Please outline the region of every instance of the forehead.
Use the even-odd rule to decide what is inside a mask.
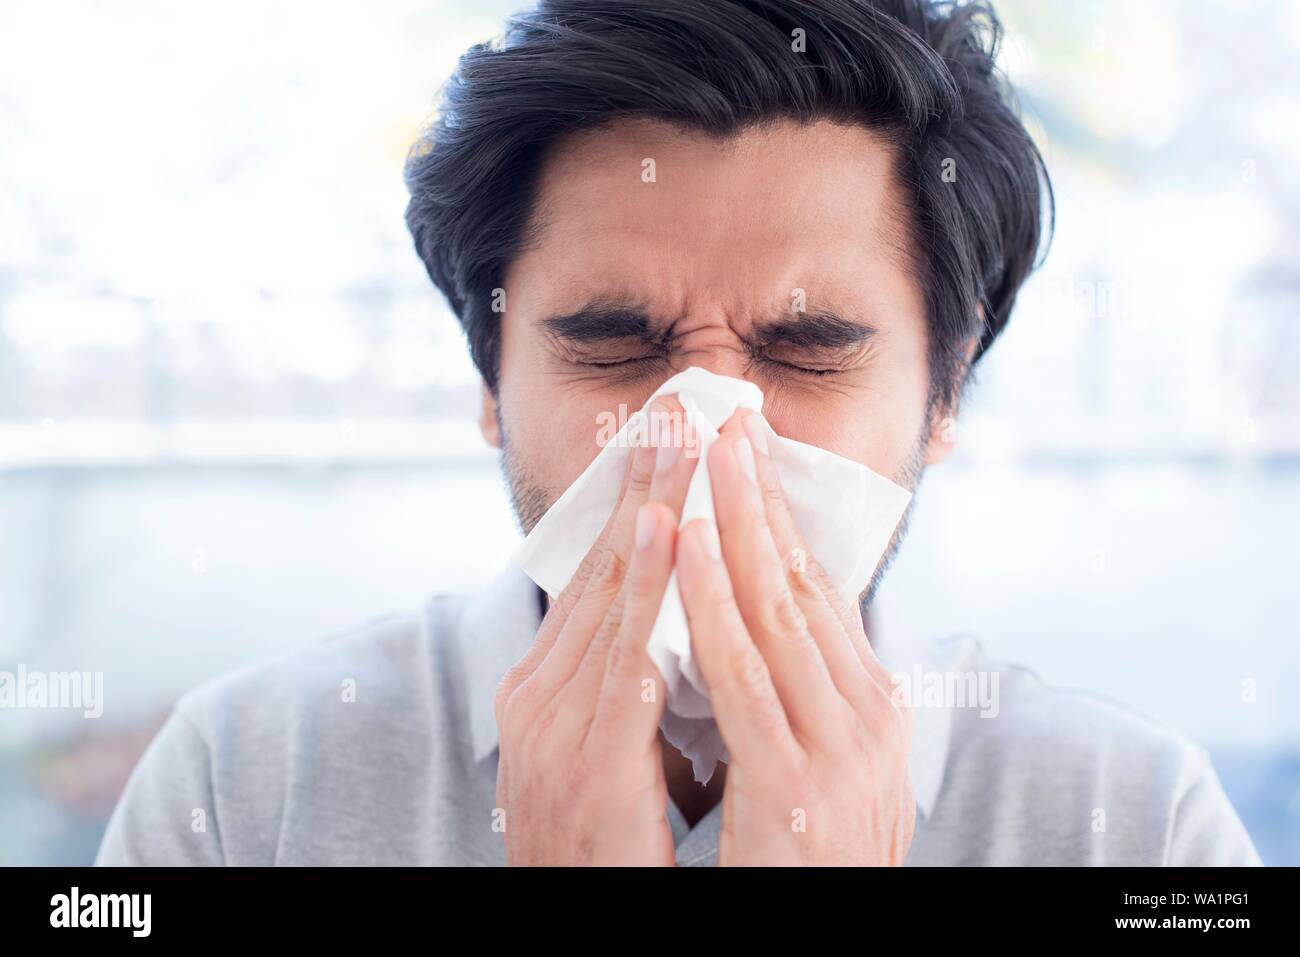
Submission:
[[[761,304],[800,288],[824,297],[879,299],[912,291],[906,238],[893,152],[886,142],[865,128],[822,121],[806,124],[785,121],[749,128],[723,139],[649,120],[628,120],[573,135],[553,145],[544,163],[535,198],[531,241],[512,266],[507,278],[579,295],[620,295],[677,309],[703,297]]]

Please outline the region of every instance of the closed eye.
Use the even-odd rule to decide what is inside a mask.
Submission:
[[[578,364],[600,368],[608,368],[633,365],[639,363],[659,360],[663,357],[657,356],[647,356],[622,359],[596,360],[580,360]]]
[[[604,370],[622,370],[626,372],[648,372],[654,367],[665,361],[663,356],[657,355],[622,359],[600,359],[580,360],[577,364],[590,368]],[[802,366],[798,364],[763,356],[760,361],[788,373],[818,378],[830,377],[839,374],[843,370]]]
[[[777,366],[798,373],[818,377],[823,377],[835,375],[841,371],[837,369],[814,368],[802,366],[780,360],[769,358],[762,359],[769,364]]]
[[[610,375],[623,382],[634,382],[652,375],[662,375],[666,359],[662,354],[621,359],[585,359],[575,360],[575,364],[583,368],[593,370],[593,374]]]

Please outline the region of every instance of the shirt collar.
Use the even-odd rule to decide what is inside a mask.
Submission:
[[[536,586],[513,560],[492,583],[469,602],[460,630],[469,702],[470,729],[473,759],[477,762],[486,759],[498,746],[498,729],[494,709],[494,700],[497,688],[509,669],[522,659],[535,638],[541,622],[541,611]]]
[[[467,684],[472,752],[475,762],[488,758],[498,746],[498,730],[494,710],[494,697],[499,684],[510,668],[521,660],[534,640],[542,618],[536,584],[512,561],[490,586],[471,600],[459,630]],[[912,749],[909,760],[915,798],[920,816],[929,818],[943,781],[951,730],[951,706],[915,706]],[[950,653],[944,654],[937,645],[920,642],[892,629],[888,640],[882,642],[879,631],[873,639],[873,647],[891,673],[913,675],[918,669],[941,670],[951,666]]]
[[[887,629],[873,628],[871,643],[874,651],[891,675],[904,677],[913,692],[913,735],[909,766],[919,817],[929,818],[943,784],[952,728],[953,706],[946,698],[941,704],[927,703],[917,691],[917,674],[952,671],[960,665],[960,655],[954,655],[953,649],[945,644],[921,640],[893,626]]]

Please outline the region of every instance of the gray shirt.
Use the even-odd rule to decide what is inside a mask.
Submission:
[[[493,829],[498,736],[491,704],[497,684],[533,640],[541,615],[536,587],[512,566],[477,597],[435,596],[419,616],[383,618],[280,658],[219,679],[183,696],[136,768],[108,826],[96,863],[103,865],[488,865],[505,863],[502,836]],[[990,658],[972,637],[928,642],[872,638],[890,672],[909,677],[916,720],[910,763],[918,816],[908,865],[1258,865],[1259,857],[1200,746],[1100,696],[1049,686],[1028,670]],[[722,804],[691,828],[670,800],[669,815],[679,865],[715,864]],[[981,680],[994,699],[972,691]]]

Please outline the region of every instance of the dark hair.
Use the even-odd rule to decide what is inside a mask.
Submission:
[[[978,333],[977,359],[1005,326],[1020,285],[1037,262],[1045,195],[1050,209],[1051,187],[1039,153],[1011,107],[1009,87],[994,66],[1002,28],[989,5],[901,0],[541,0],[535,9],[511,19],[501,41],[476,45],[465,53],[444,91],[438,118],[407,157],[406,180],[411,196],[405,216],[418,253],[465,328],[473,358],[489,389],[497,390],[500,315],[491,309],[492,292],[525,239],[544,150],[560,136],[627,116],[656,118],[717,136],[730,135],[751,124],[783,118],[856,122],[882,135],[895,149],[900,180],[909,202],[912,245],[928,311],[931,401],[955,403],[966,377],[963,345]],[[803,30],[804,52],[793,51],[795,29]]]

